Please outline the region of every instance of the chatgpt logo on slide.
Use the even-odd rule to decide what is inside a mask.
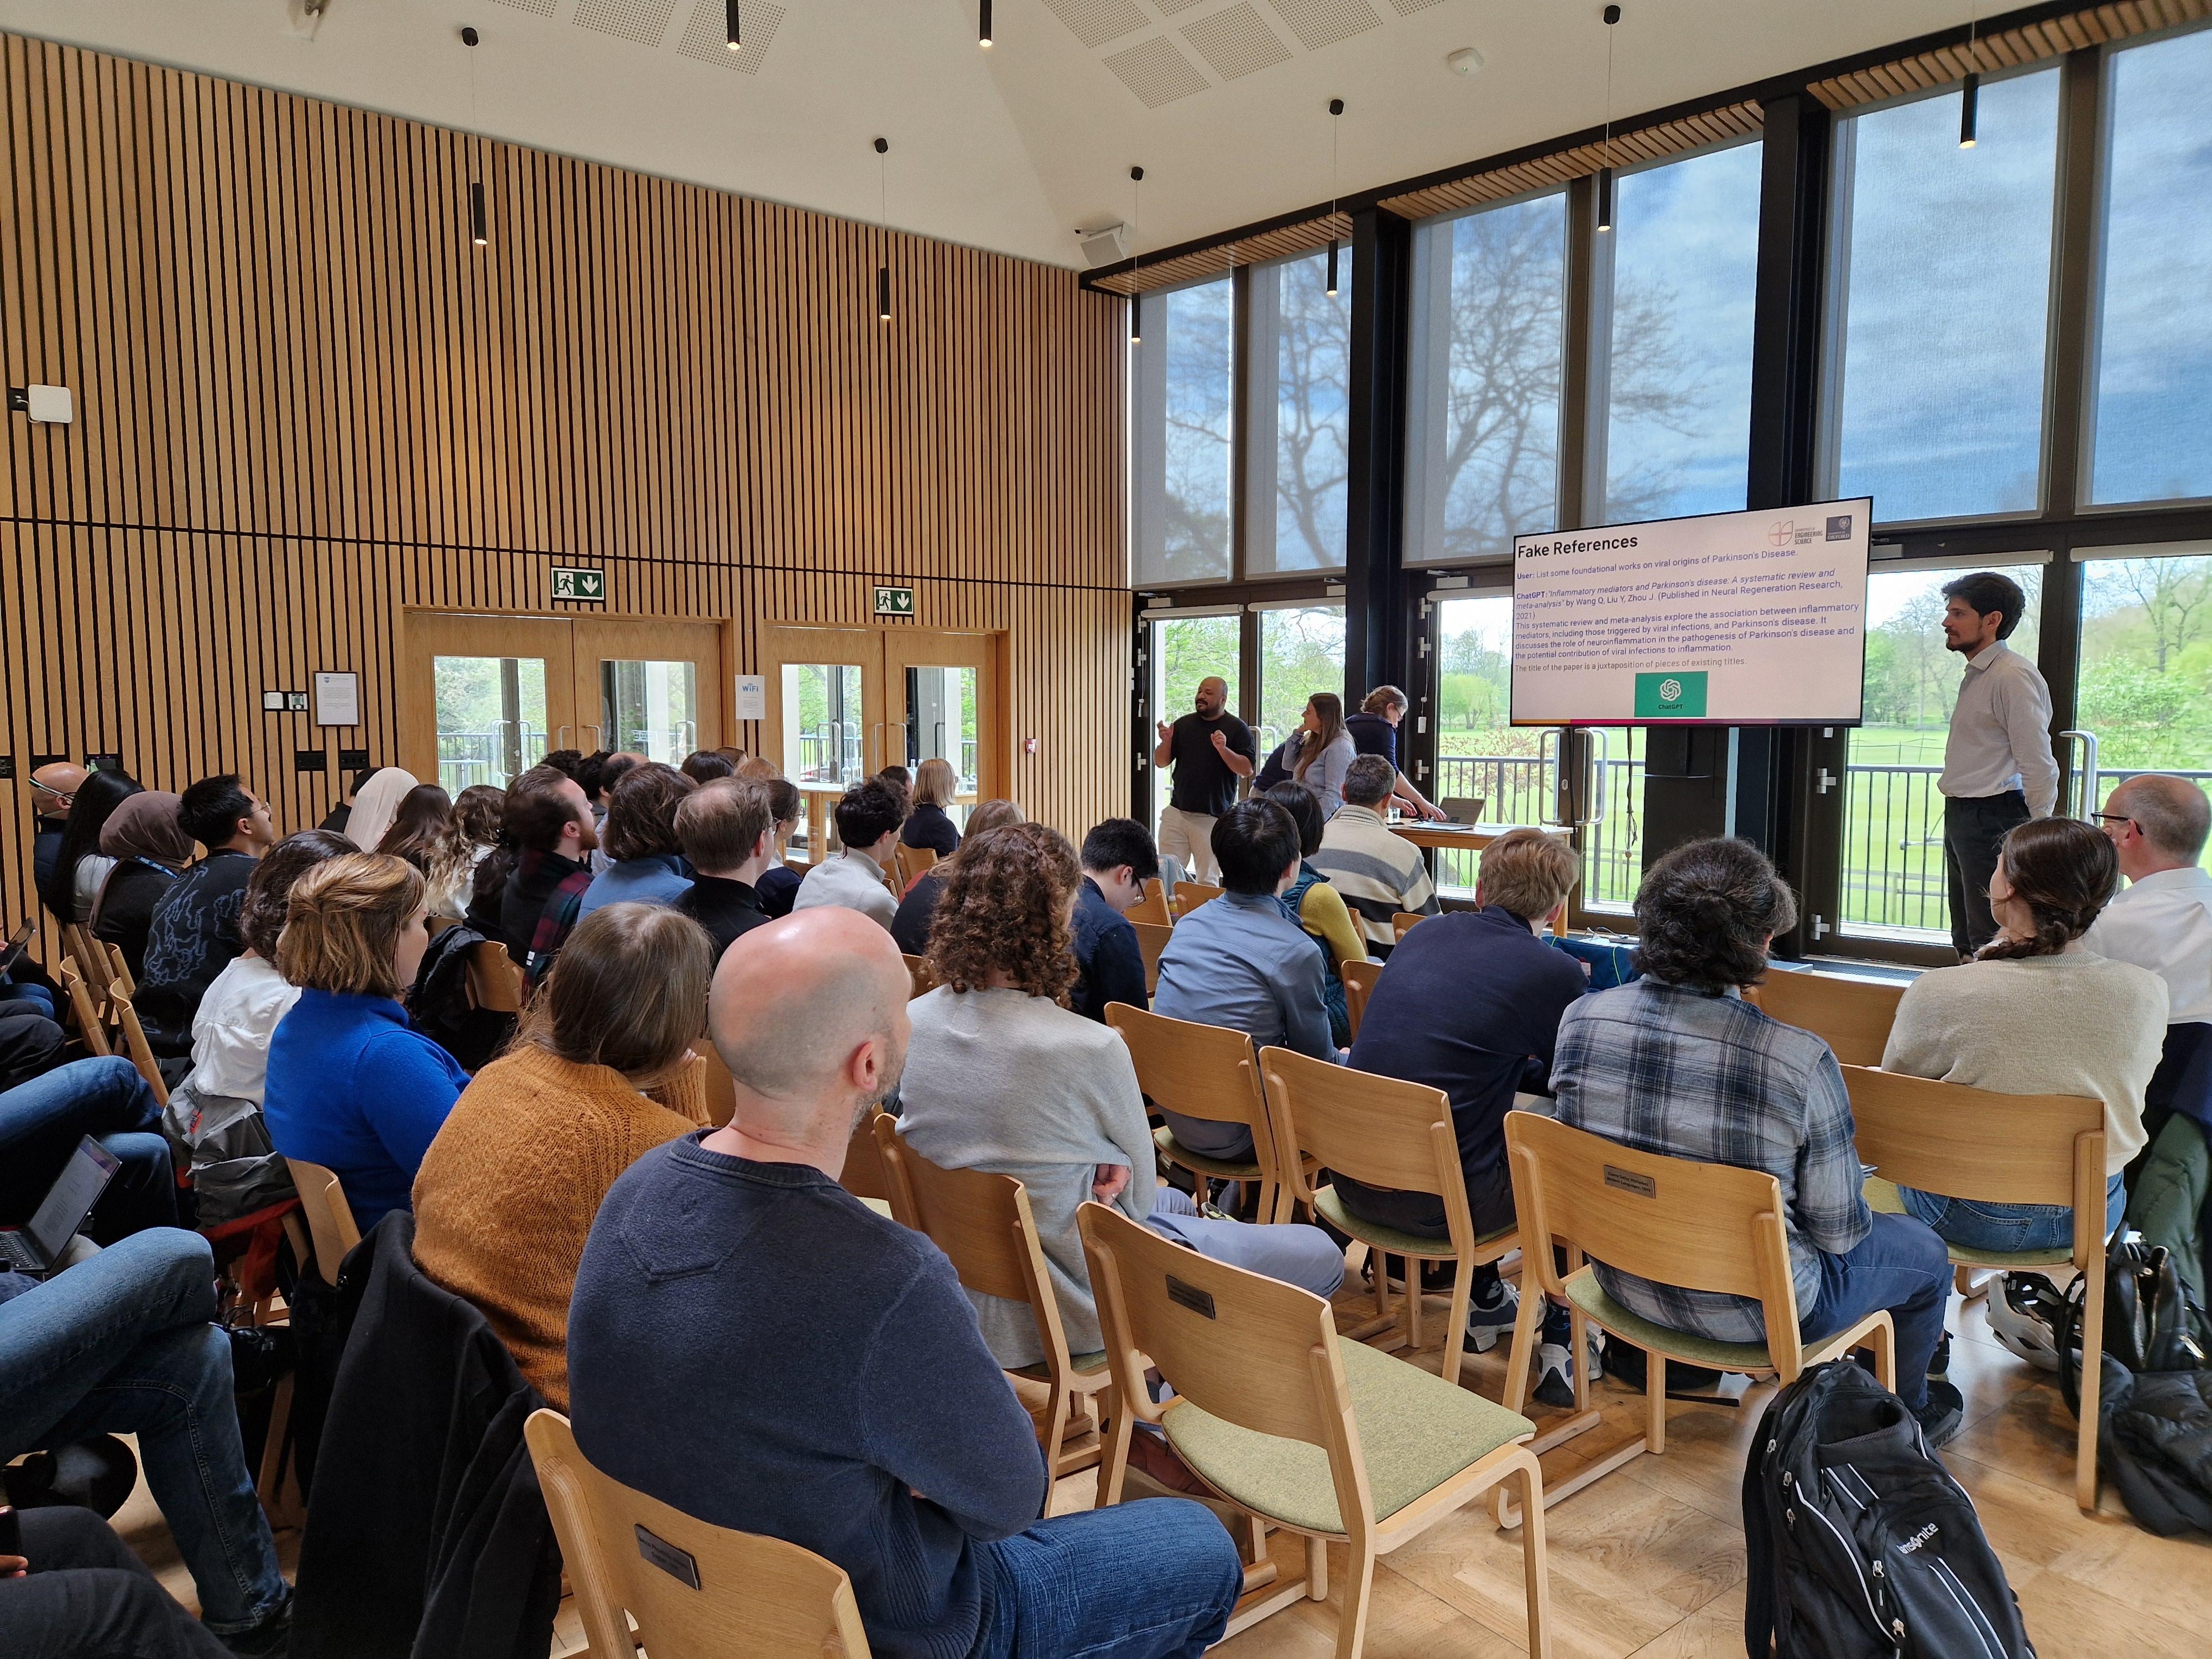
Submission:
[[[1705,716],[1707,700],[1707,674],[1702,672],[1638,673],[1635,679],[1635,715],[1640,719],[1693,719]]]

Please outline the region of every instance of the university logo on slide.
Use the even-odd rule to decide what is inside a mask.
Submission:
[[[1706,714],[1707,676],[1705,672],[1638,673],[1635,678],[1635,716],[1639,719],[1700,718]]]

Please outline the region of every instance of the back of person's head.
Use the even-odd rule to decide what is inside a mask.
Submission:
[[[517,848],[551,853],[560,844],[565,826],[577,817],[580,809],[568,787],[574,781],[556,768],[541,764],[530,769],[514,780],[506,793],[503,813],[504,833]]]
[[[238,924],[241,943],[258,957],[275,963],[281,934],[288,919],[292,889],[308,871],[328,860],[358,854],[349,838],[332,831],[312,830],[299,832],[279,842],[258,862],[246,890]]]
[[[1318,799],[1311,788],[1296,780],[1287,780],[1263,792],[1263,798],[1280,805],[1291,816],[1297,830],[1300,854],[1309,857],[1319,848],[1326,820]]]
[[[1944,585],[1941,591],[1944,599],[1960,598],[1971,606],[1977,617],[2002,613],[1997,632],[1998,640],[2008,640],[2017,627],[2026,608],[2026,597],[2021,586],[2010,578],[1993,571],[1977,571],[1958,578]]]
[[[978,803],[969,813],[963,835],[969,836],[1024,823],[1025,817],[1020,805],[1012,800],[994,799]]]
[[[40,895],[57,916],[66,921],[75,921],[73,889],[76,867],[83,858],[98,854],[101,832],[110,814],[125,799],[143,791],[137,781],[118,770],[95,769],[78,785],[50,878]]]
[[[1285,873],[1302,857],[1297,825],[1290,812],[1277,802],[1261,796],[1237,804],[1217,819],[1211,838],[1211,847],[1226,891],[1243,894],[1274,894]]]
[[[913,775],[905,765],[894,763],[883,768],[877,775],[884,781],[895,784],[902,789],[912,790]]]
[[[599,800],[605,786],[605,768],[611,752],[602,749],[584,757],[575,768],[573,774],[574,778],[585,791],[587,799],[595,802]]]
[[[442,787],[432,782],[417,784],[401,799],[390,825],[374,850],[410,858],[411,862],[426,856],[448,854],[459,841],[453,800]]]
[[[1078,973],[1071,949],[1070,912],[1081,875],[1075,854],[1064,837],[1043,824],[1022,823],[969,838],[946,871],[929,933],[927,959],[939,981],[960,993],[981,988],[995,975],[1004,975],[1013,988],[1064,1005]]]
[[[1502,907],[1525,922],[1536,922],[1552,915],[1572,890],[1579,877],[1577,857],[1570,847],[1539,829],[1525,828],[1509,830],[1481,854],[1478,879],[1484,902]]]
[[[763,836],[770,833],[775,823],[768,785],[729,777],[712,781],[694,791],[677,809],[674,828],[684,855],[700,874],[718,874],[736,870],[751,858]]]
[[[579,775],[585,757],[581,751],[573,749],[561,749],[549,752],[539,763],[552,768],[573,780],[580,781]]]
[[[754,1127],[757,1110],[791,1129],[803,1127],[834,1102],[864,1108],[883,1099],[896,1085],[906,1049],[910,978],[890,934],[860,913],[839,905],[799,911],[754,929],[723,954],[714,974],[709,1012],[714,1045],[739,1087],[769,1103],[763,1108],[740,1097],[733,1127]],[[878,1089],[852,1101],[846,1069],[863,1043],[879,1044]],[[848,1135],[858,1119],[842,1127]]]
[[[179,811],[179,797],[169,792],[142,791],[121,801],[108,816],[101,831],[99,849],[104,857],[118,860],[141,860],[176,871],[191,859],[195,838],[183,829]]]
[[[1372,689],[1362,702],[1361,709],[1363,713],[1386,716],[1393,710],[1403,711],[1408,705],[1408,700],[1404,691],[1395,685],[1384,684]]]
[[[2160,774],[2142,774],[2128,779],[2112,790],[2107,810],[2131,818],[2138,831],[2158,854],[2183,866],[2197,864],[2212,832],[2212,801],[2203,787],[2191,780]]]
[[[569,934],[546,981],[524,1015],[516,1039],[579,1065],[607,1065],[643,1090],[672,1075],[706,1030],[708,998],[714,968],[712,939],[694,920],[668,907],[624,901],[592,911]]]
[[[769,782],[779,780],[781,775],[774,763],[761,756],[751,756],[739,762],[735,774],[738,778]]]
[[[1155,842],[1145,825],[1132,818],[1121,817],[1106,819],[1090,830],[1081,848],[1080,860],[1083,869],[1103,873],[1127,866],[1134,879],[1144,882],[1158,878],[1160,866]],[[975,834],[971,821],[970,834]]]
[[[471,845],[478,847],[497,846],[502,836],[506,791],[494,786],[479,784],[467,787],[453,801],[453,815],[457,828]]]
[[[255,802],[235,774],[222,774],[198,780],[181,793],[178,817],[185,830],[195,842],[211,850],[226,845],[240,835],[240,822],[252,815]]]
[[[1341,790],[1346,804],[1371,809],[1378,808],[1389,799],[1395,785],[1396,771],[1387,758],[1379,755],[1363,755],[1352,760],[1347,767]]]
[[[602,842],[608,858],[617,862],[655,855],[674,855],[681,850],[674,823],[678,809],[696,786],[677,769],[654,762],[626,772],[610,793]]]
[[[1758,983],[1765,977],[1767,941],[1796,924],[1795,898],[1771,863],[1748,842],[1727,837],[1691,842],[1666,854],[1646,872],[1633,906],[1641,933],[1635,958],[1642,973],[1662,981],[1713,994]]]
[[[301,876],[290,890],[289,912],[277,942],[277,963],[281,975],[293,985],[331,993],[398,998],[403,994],[397,970],[398,942],[402,931],[424,907],[425,884],[422,874],[404,860],[388,854],[354,853],[319,864]]]
[[[870,778],[851,787],[840,799],[834,811],[838,836],[848,848],[867,849],[901,827],[908,815],[905,793],[898,786],[878,778]]]
[[[647,763],[644,757],[628,751],[617,751],[608,755],[602,763],[599,773],[599,793],[603,802],[624,775],[639,766]]]
[[[805,808],[800,792],[794,784],[777,775],[760,781],[767,790],[769,806],[778,827],[797,823]]]
[[[932,757],[922,761],[914,783],[911,793],[915,805],[928,805],[942,808],[952,803],[957,793],[957,775],[949,762],[940,757]]]
[[[716,750],[695,750],[685,757],[678,769],[696,784],[702,784],[732,776],[737,769],[734,763]]]
[[[747,751],[741,747],[726,744],[718,746],[712,752],[730,763],[733,769],[748,759]]]
[[[1999,866],[2014,897],[2027,906],[2033,921],[2033,933],[2024,939],[2001,937],[1991,941],[1977,954],[1982,959],[2023,958],[2058,953],[2087,930],[2117,890],[2119,874],[2118,854],[2110,840],[2095,825],[2071,818],[2046,817],[2019,824],[2006,835],[1999,848]]]

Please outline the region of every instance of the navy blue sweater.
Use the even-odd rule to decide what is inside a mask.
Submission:
[[[872,1650],[884,1659],[953,1659],[971,1650],[982,1611],[973,1545],[1018,1533],[1038,1518],[1049,1486],[1033,1426],[987,1346],[951,1263],[927,1238],[877,1214],[811,1166],[758,1163],[706,1151],[701,1133],[653,1149],[617,1179],[593,1222],[577,1278],[568,1330],[572,1419],[581,1451],[605,1474],[706,1522],[796,1542],[848,1571]]]

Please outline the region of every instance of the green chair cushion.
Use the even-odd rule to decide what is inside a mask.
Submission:
[[[1949,1257],[1954,1263],[2006,1270],[2072,1264],[2071,1246],[2051,1249],[2007,1252],[1983,1250],[1946,1241]],[[1870,1208],[1879,1213],[1907,1214],[1898,1188],[1892,1182],[1878,1176],[1867,1179],[1863,1193]]]
[[[869,1197],[864,1197],[860,1200],[863,1204],[887,1219],[893,1218],[893,1213],[890,1203],[885,1200]]]
[[[1669,1357],[1726,1371],[1741,1372],[1771,1370],[1773,1364],[1765,1344],[1734,1344],[1693,1335],[1656,1324],[1624,1308],[1602,1289],[1591,1269],[1585,1267],[1564,1281],[1568,1299],[1600,1326],[1634,1346]]]
[[[1534,1434],[1532,1422],[1473,1392],[1365,1345],[1340,1339],[1339,1345],[1376,1520],[1384,1520],[1503,1445]],[[1167,1409],[1163,1425],[1170,1444],[1188,1466],[1225,1497],[1265,1516],[1319,1533],[1340,1534],[1344,1531],[1325,1450],[1318,1445],[1255,1432],[1212,1416],[1185,1399]]]
[[[1106,1368],[1109,1358],[1103,1350],[1094,1352],[1071,1356],[1072,1370],[1079,1376],[1091,1376]],[[1041,1360],[1030,1364],[1012,1369],[1012,1374],[1027,1379],[1047,1382],[1051,1382],[1051,1371],[1047,1361]]]
[[[1318,1213],[1338,1229],[1384,1253],[1423,1258],[1449,1258],[1455,1254],[1451,1241],[1409,1233],[1359,1218],[1346,1210],[1334,1187],[1322,1187],[1315,1192],[1315,1206]],[[1478,1247],[1512,1235],[1515,1230],[1509,1228],[1476,1237]]]
[[[1866,1179],[1863,1187],[1863,1196],[1871,1210],[1877,1213],[1902,1214],[1907,1213],[1896,1185],[1886,1178],[1873,1176]]]
[[[1154,1129],[1154,1139],[1159,1153],[1173,1164],[1193,1171],[1229,1180],[1259,1180],[1261,1173],[1255,1161],[1227,1161],[1194,1152],[1182,1146],[1170,1127],[1164,1126]]]

